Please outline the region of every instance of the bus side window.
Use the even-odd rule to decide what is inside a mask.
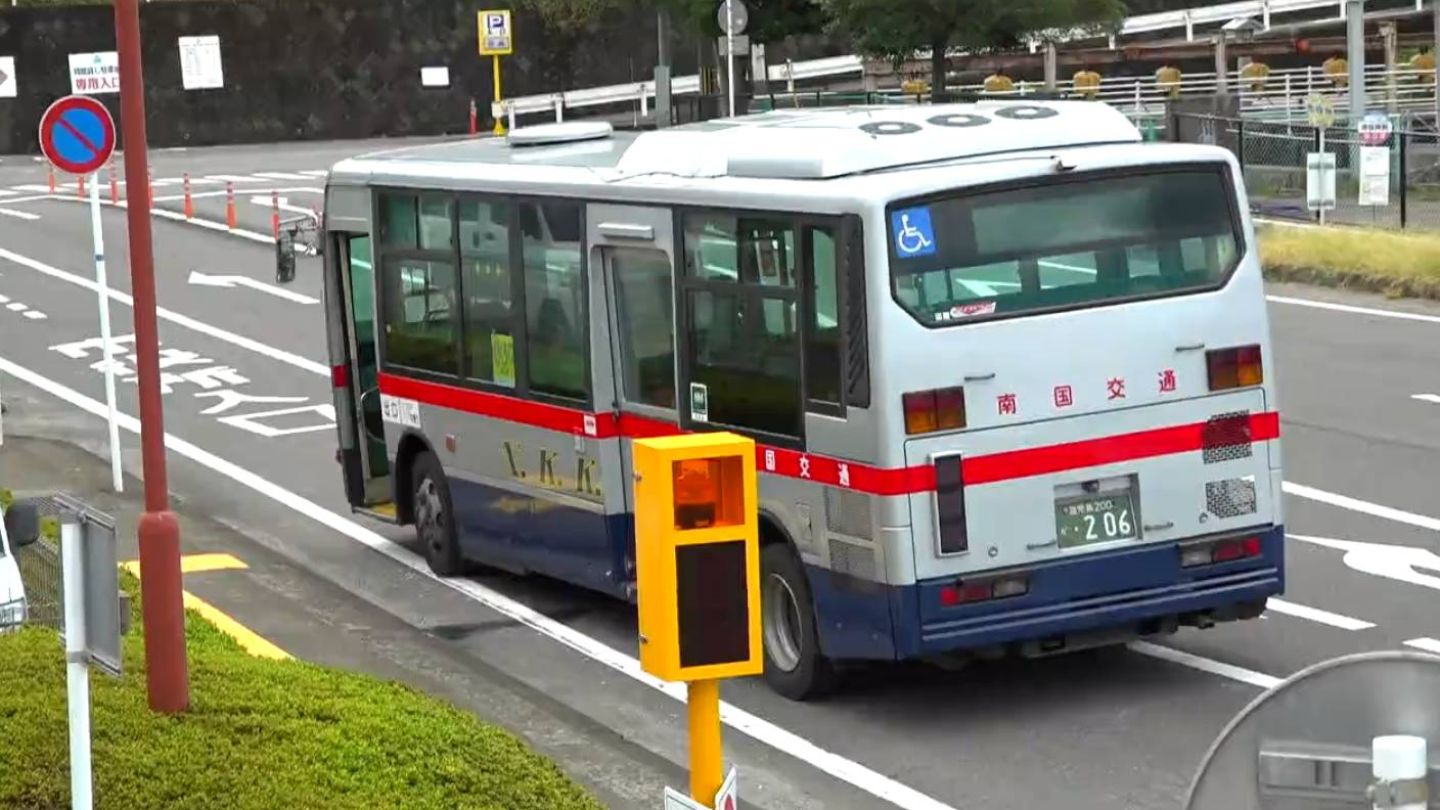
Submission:
[[[452,375],[457,373],[454,345],[458,332],[455,268],[451,252],[454,209],[446,197],[387,193],[381,195],[381,276],[384,287],[383,327],[385,339],[385,362],[399,366]]]
[[[800,324],[797,310],[798,294],[794,284],[796,231],[792,221],[697,213],[686,215],[684,231],[686,263],[683,298],[690,382],[706,386],[709,423],[798,438],[803,435],[800,368]]]
[[[673,300],[671,284],[671,264],[668,255],[654,249],[614,248],[609,255],[616,291],[617,315],[624,393],[631,402],[667,408],[675,407]]]
[[[806,240],[810,284],[807,291],[809,316],[806,333],[805,357],[807,396],[812,404],[823,404],[819,410],[836,411],[841,405],[841,383],[842,369],[836,246],[833,230],[827,227],[806,227],[804,232]]]
[[[510,264],[509,219],[510,205],[502,199],[462,198],[459,207],[459,228],[466,329],[465,348],[466,373],[470,378],[512,388],[516,386],[514,343],[517,331],[513,306],[512,270]]]
[[[535,223],[535,233],[526,228],[522,238],[526,315],[527,319],[526,340],[530,389],[535,392],[579,400],[588,399],[589,388],[587,356],[588,348],[583,256],[581,243],[581,205],[567,202],[521,203],[522,221]],[[549,226],[549,237],[537,226],[541,220]]]

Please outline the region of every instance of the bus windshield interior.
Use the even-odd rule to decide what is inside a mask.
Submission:
[[[1077,175],[1063,180],[898,203],[889,207],[889,248],[894,295],[901,305],[924,324],[942,325],[1089,306],[1125,300],[1217,288],[1237,265],[1242,242],[1232,192],[1218,167],[1186,167],[1088,177]]]

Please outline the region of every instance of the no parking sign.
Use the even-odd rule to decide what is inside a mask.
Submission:
[[[116,145],[116,127],[108,110],[101,102],[84,95],[73,95],[57,100],[47,109],[40,122],[39,139],[43,155],[55,166],[71,175],[90,175],[106,164],[112,155]]]

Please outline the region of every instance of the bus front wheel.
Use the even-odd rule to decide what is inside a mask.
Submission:
[[[810,587],[796,552],[787,543],[774,543],[761,548],[761,608],[765,679],[772,689],[786,698],[801,701],[822,696],[833,688],[835,680],[834,665],[821,654]]]
[[[416,532],[429,567],[441,577],[457,576],[463,572],[463,561],[459,552],[457,533],[454,523],[448,482],[438,459],[429,451],[422,451],[414,460],[411,477],[414,483],[413,510]]]

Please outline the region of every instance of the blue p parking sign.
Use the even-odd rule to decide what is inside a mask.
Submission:
[[[896,254],[901,258],[911,258],[932,255],[937,251],[929,207],[916,207],[892,212],[892,231],[894,235]]]

